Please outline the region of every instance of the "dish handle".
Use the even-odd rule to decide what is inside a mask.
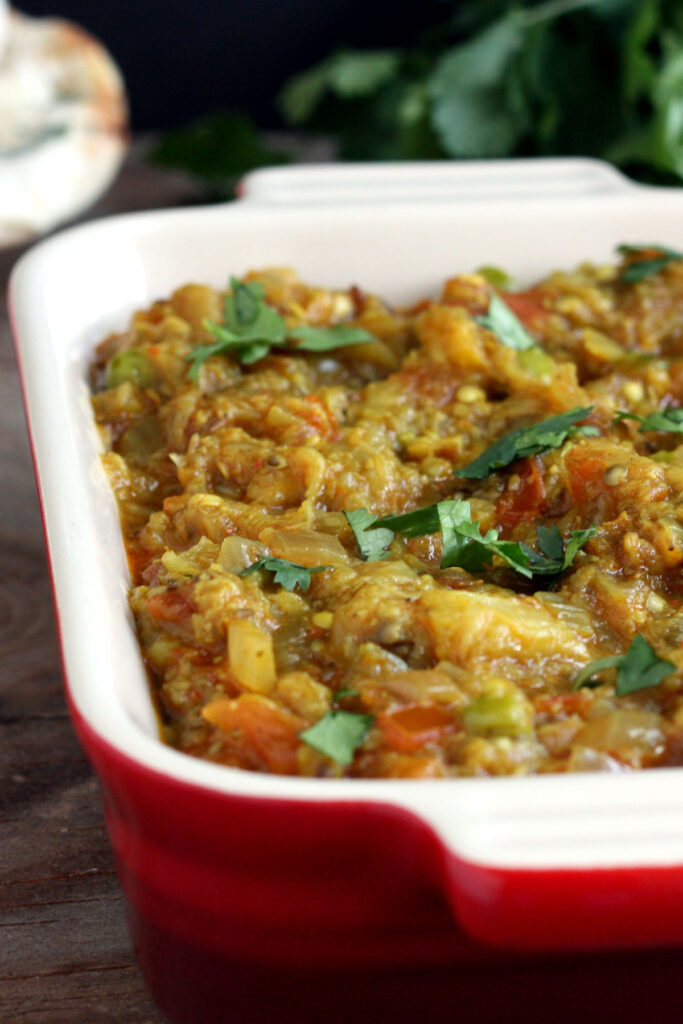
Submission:
[[[241,200],[254,204],[279,207],[304,205],[405,203],[425,201],[472,202],[511,201],[542,198],[559,199],[630,192],[645,187],[632,182],[612,166],[600,160],[587,158],[534,158],[513,160],[350,163],[332,163],[257,170],[246,175],[238,189]]]
[[[439,785],[405,794],[398,802],[431,828],[441,846],[442,866],[441,885],[456,918],[468,933],[483,942],[510,949],[546,950],[631,948],[683,943],[683,801],[677,769],[659,769],[656,789],[651,784],[651,771],[619,778],[592,772],[576,776],[471,780],[466,788],[439,795]]]

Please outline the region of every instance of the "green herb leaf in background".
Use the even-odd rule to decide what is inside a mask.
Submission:
[[[411,46],[402,50],[346,51],[328,57],[284,86],[279,104],[289,122],[332,137],[338,144],[340,156],[358,159],[509,156],[514,155],[592,155],[608,159],[650,181],[683,177],[683,100],[682,81],[683,23],[678,5],[657,0],[520,0],[514,6],[506,0],[483,0],[478,4],[457,5]]]
[[[333,710],[328,712],[314,725],[300,733],[300,738],[307,744],[341,765],[346,766],[352,762],[356,751],[363,742],[374,721],[373,716],[338,710]]]
[[[530,155],[579,155],[606,158],[640,179],[662,183],[683,179],[683,21],[679,4],[660,0],[530,0],[483,0],[475,5],[450,4],[440,20],[404,49],[344,50],[326,56],[283,86],[277,104],[287,123],[332,140],[341,159],[417,159]],[[245,115],[220,112],[167,135],[149,155],[154,162],[188,172],[220,195],[232,195],[236,181],[249,169],[287,161],[289,153],[269,145]],[[301,153],[302,134],[286,144],[286,149]]]
[[[609,669],[617,667],[616,688],[616,696],[622,696],[655,686],[676,669],[676,664],[658,657],[649,643],[641,634],[636,634],[625,655],[607,657],[593,661],[583,668],[577,675],[573,685],[574,691],[586,685],[590,687],[600,685],[600,681],[594,678]]]
[[[480,34],[448,51],[440,58],[428,81],[428,93],[432,101],[432,122],[444,150],[450,155],[460,157],[495,157],[509,154],[527,131],[529,113],[516,90],[509,88],[509,77],[512,64],[519,57],[523,44],[523,31],[516,17],[507,15],[485,28]]]
[[[507,304],[494,293],[491,293],[488,310],[484,315],[475,316],[475,321],[481,326],[493,332],[503,345],[521,351],[536,347],[536,343]]]
[[[153,148],[148,155],[149,162],[170,169],[184,171],[208,186],[213,193],[221,197],[234,198],[236,183],[251,169],[288,163],[291,158],[286,152],[269,146],[251,120],[244,113],[219,111],[208,115],[188,126],[168,132]]]
[[[483,452],[470,464],[456,471],[458,477],[477,480],[483,479],[499,469],[506,467],[518,459],[561,447],[568,438],[579,431],[586,436],[591,436],[596,428],[577,428],[573,426],[593,412],[593,406],[576,408],[527,427],[515,430],[501,438]]]
[[[274,574],[274,582],[289,591],[293,591],[297,586],[302,591],[308,590],[311,583],[311,574],[325,571],[330,566],[307,567],[279,558],[269,556],[253,563],[238,575],[244,576],[260,570],[264,570]]]
[[[350,99],[372,95],[393,78],[399,67],[400,58],[396,51],[389,50],[359,52],[349,51],[340,51],[309,70],[293,78],[283,89],[278,100],[282,112],[291,124],[302,124],[310,118],[328,92],[342,99]]]

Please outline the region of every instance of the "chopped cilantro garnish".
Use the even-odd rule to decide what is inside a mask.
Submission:
[[[573,684],[573,689],[577,690],[584,686],[593,687],[601,684],[595,677],[606,670],[613,668],[617,668],[616,687],[616,696],[622,696],[657,685],[677,667],[672,662],[658,657],[649,643],[641,634],[636,634],[629,648],[625,654],[598,659],[590,663],[579,672]]]
[[[580,549],[596,531],[594,527],[580,531],[573,531],[566,546],[557,527],[537,526],[538,552],[523,543],[500,540],[497,529],[491,529],[482,535],[479,522],[472,522],[469,501],[447,501],[439,503],[438,508],[443,541],[442,568],[458,566],[472,572],[481,571],[492,563],[493,556],[497,555],[512,569],[528,578],[539,575],[548,576],[559,575],[571,565]]]
[[[535,347],[536,343],[507,304],[494,293],[491,292],[488,312],[474,318],[477,323],[495,334],[501,343],[508,347],[521,351]]]
[[[384,517],[378,521],[377,526],[389,529],[408,537],[415,537],[437,532],[440,528],[440,522],[437,505],[433,504],[402,514]]]
[[[359,695],[360,691],[352,688],[343,688],[333,692],[333,700],[336,702],[352,698]]]
[[[463,500],[446,500],[405,514],[378,518],[364,509],[344,513],[354,531],[362,557],[368,560],[379,560],[388,556],[386,548],[393,538],[394,531],[410,538],[442,532],[442,555],[441,568],[461,567],[470,572],[480,572],[491,565],[495,554],[511,568],[525,577],[559,575],[572,564],[578,552],[596,531],[595,527],[572,532],[566,546],[557,527],[537,526],[538,552],[523,543],[499,539],[499,531],[494,528],[482,534],[479,521],[472,522],[470,502]],[[376,543],[373,539],[374,534],[379,535]]]
[[[555,575],[564,571],[572,564],[578,553],[590,538],[596,534],[596,527],[590,527],[583,530],[572,531],[565,546],[558,528],[554,525],[549,528],[542,526],[537,527],[537,536],[540,555],[523,545],[530,559],[530,564],[534,575]]]
[[[383,560],[389,557],[389,553],[386,549],[392,543],[394,534],[391,529],[372,529],[378,522],[378,517],[364,508],[343,512],[354,534],[361,557],[365,561]]]
[[[630,419],[640,423],[639,433],[655,431],[669,432],[683,434],[683,408],[671,408],[663,410],[657,410],[644,417],[626,411],[617,411],[615,415],[615,422],[626,419]]]
[[[327,327],[315,327],[304,325],[288,328],[283,317],[265,302],[263,285],[258,282],[244,282],[231,277],[231,292],[224,299],[224,324],[218,324],[207,319],[203,324],[216,339],[215,344],[196,346],[187,358],[191,364],[190,376],[197,384],[200,366],[210,357],[232,352],[242,364],[250,364],[264,358],[275,347],[316,352],[326,352],[342,347],[375,341],[374,336],[362,329],[344,324]]]
[[[274,573],[274,583],[281,585],[285,590],[291,591],[298,586],[303,592],[309,589],[311,582],[311,574],[324,571],[330,566],[307,567],[279,558],[269,556],[253,563],[239,574],[243,576],[259,570],[263,570]]]
[[[316,327],[303,325],[290,329],[287,333],[288,338],[293,339],[298,343],[293,347],[297,350],[316,352],[327,352],[343,347],[371,342],[377,339],[361,328],[339,324],[326,327]]]
[[[471,463],[456,471],[456,475],[463,478],[476,480],[483,479],[497,470],[505,467],[520,458],[544,452],[561,446],[571,436],[578,434],[585,436],[594,436],[599,432],[593,427],[576,428],[574,424],[590,415],[594,406],[576,408],[527,427],[515,430],[501,438],[483,452]]]
[[[300,734],[300,738],[310,746],[343,766],[350,764],[358,747],[362,744],[373,723],[373,716],[338,710],[330,710],[317,723]]]
[[[622,269],[620,275],[621,281],[627,284],[636,283],[658,273],[671,263],[683,260],[683,254],[658,244],[635,245],[623,244],[617,247],[618,252],[623,256],[636,258],[629,261]]]

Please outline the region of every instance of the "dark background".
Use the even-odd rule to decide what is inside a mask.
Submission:
[[[409,44],[424,27],[447,18],[456,5],[448,0],[231,0],[209,2],[177,0],[16,0],[17,8],[30,15],[68,17],[93,33],[108,47],[121,68],[128,87],[133,128],[140,131],[179,125],[217,108],[246,109],[263,127],[277,127],[278,119],[273,104],[274,95],[287,78],[323,58],[339,46],[378,47]]]

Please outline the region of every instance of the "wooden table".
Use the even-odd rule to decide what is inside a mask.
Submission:
[[[7,312],[6,287],[10,269],[22,250],[0,250],[0,683],[0,1023],[5,1024],[160,1024],[162,1019],[147,994],[132,955],[124,920],[123,907],[102,817],[96,781],[71,728],[61,686],[60,662],[40,515]],[[107,196],[90,216],[195,201],[197,192],[184,178],[148,168],[139,159],[132,158]]]
[[[164,1024],[147,994],[132,955],[99,802],[97,784],[71,729],[61,687],[59,656],[41,524],[4,295],[10,268],[20,252],[0,252],[0,657],[0,1024]],[[395,1024],[418,1020],[476,1020],[478,1024],[603,1024],[616,1019],[622,1024],[678,1024],[683,1018],[683,998],[680,993],[681,950],[538,959],[429,975],[416,983],[415,995],[399,1007],[391,978],[386,996],[374,989],[374,1000],[361,993],[352,1012],[341,1016],[358,1024],[389,1018]],[[198,194],[185,179],[147,168],[135,156],[92,215],[194,202]],[[283,1016],[255,1024],[287,1024],[301,1017],[283,1006]],[[246,1023],[229,1015],[230,1024]]]

